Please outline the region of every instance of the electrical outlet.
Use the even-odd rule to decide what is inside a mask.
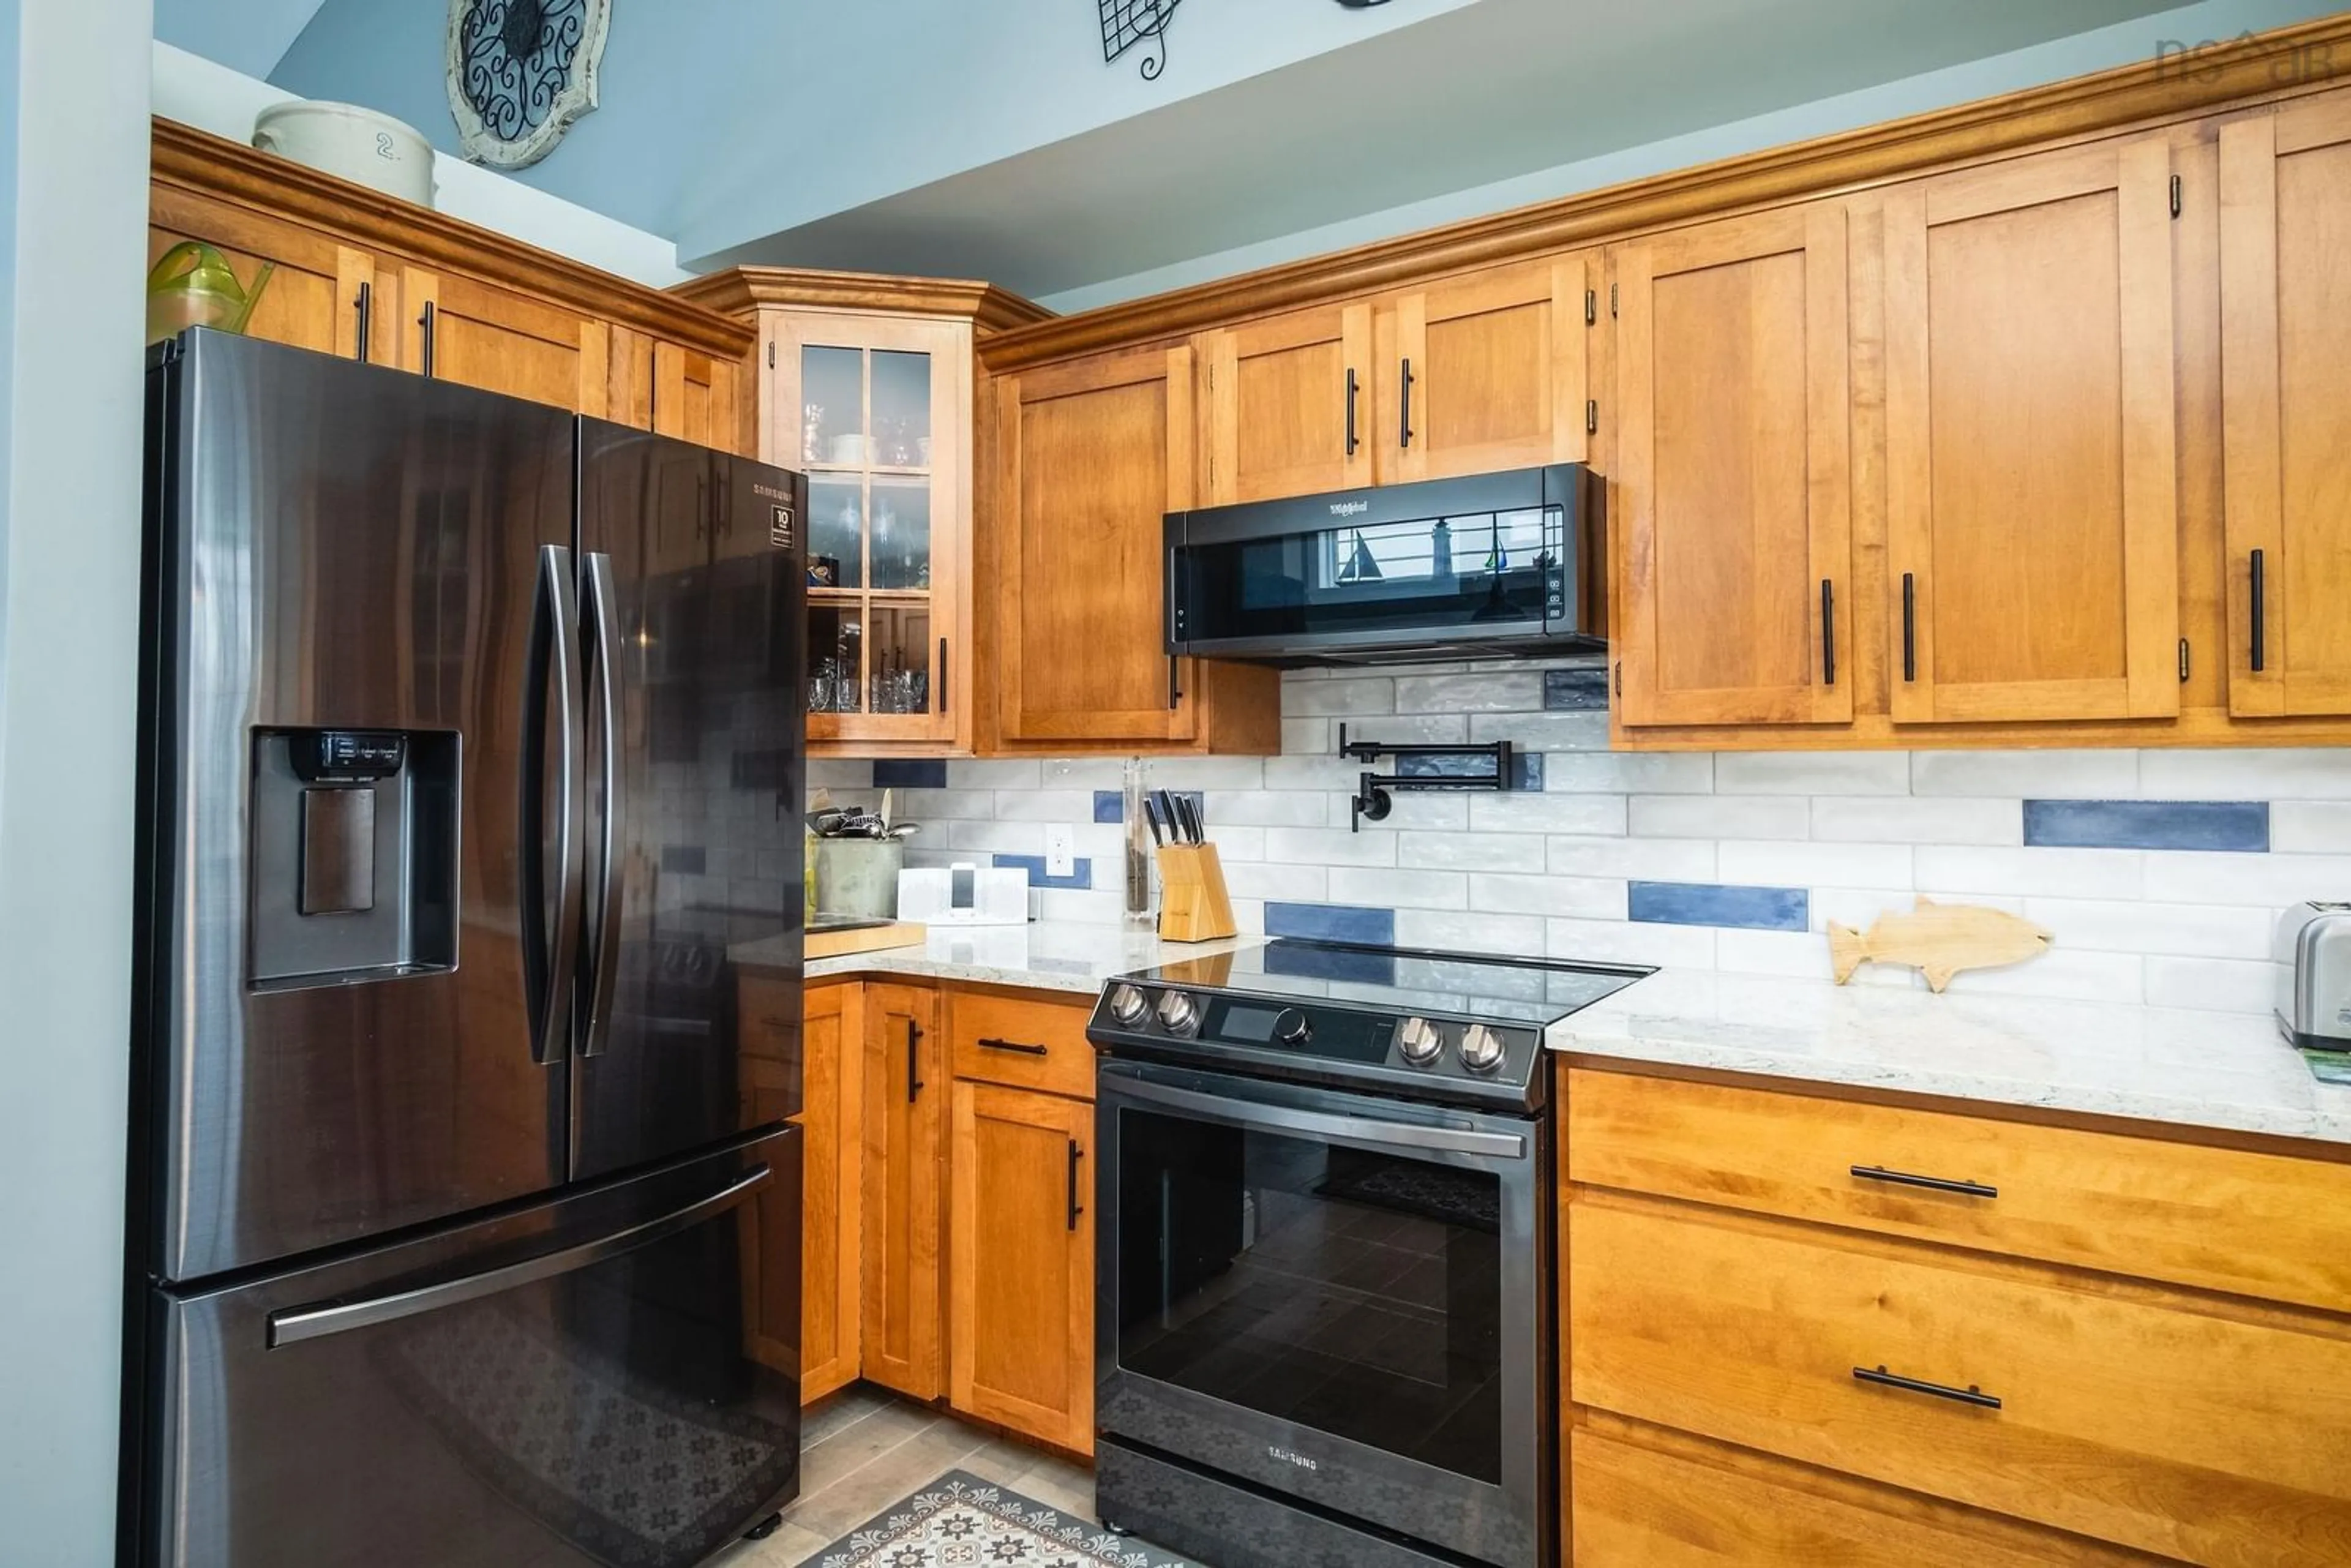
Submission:
[[[1045,834],[1047,875],[1054,877],[1067,877],[1074,874],[1074,828],[1066,824],[1047,825]]]

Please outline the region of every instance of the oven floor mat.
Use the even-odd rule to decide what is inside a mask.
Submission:
[[[1068,1515],[962,1470],[950,1472],[893,1505],[807,1560],[807,1568],[1202,1568],[1201,1564]]]

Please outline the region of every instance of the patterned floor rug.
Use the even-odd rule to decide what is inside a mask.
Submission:
[[[897,1503],[809,1559],[805,1568],[1202,1568],[1193,1562],[1069,1516],[959,1469],[950,1472],[915,1494]]]

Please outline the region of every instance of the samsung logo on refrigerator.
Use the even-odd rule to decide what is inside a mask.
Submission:
[[[1328,508],[1332,516],[1343,517],[1363,515],[1370,510],[1370,503],[1366,500],[1353,500],[1355,501],[1331,503]]]

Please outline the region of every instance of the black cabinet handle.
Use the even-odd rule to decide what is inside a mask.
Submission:
[[[1168,658],[1168,706],[1171,711],[1180,707],[1183,697],[1183,693],[1180,681],[1180,667],[1178,656],[1171,654]]]
[[[1410,360],[1407,356],[1401,361],[1401,400],[1400,446],[1409,448],[1413,434],[1411,416],[1411,396],[1414,379]]]
[[[950,665],[948,639],[943,636],[938,641],[939,660],[936,712],[946,713],[949,706],[949,673]]]
[[[1905,572],[1902,580],[1903,630],[1903,666],[1905,682],[1915,682],[1917,677],[1915,574]]]
[[[372,308],[372,290],[371,282],[362,281],[359,287],[356,306],[358,340],[355,359],[360,364],[370,363]]]
[[[1084,1210],[1079,1199],[1079,1165],[1084,1155],[1078,1143],[1072,1139],[1068,1142],[1067,1182],[1068,1231],[1075,1232]]]
[[[1882,1166],[1855,1165],[1850,1167],[1851,1175],[1856,1178],[1887,1184],[1993,1200],[1999,1196],[1995,1186],[1974,1182],[1923,1176],[1892,1170]]]
[[[1857,1366],[1852,1369],[1852,1377],[1864,1383],[1936,1397],[1983,1409],[1997,1410],[2002,1408],[2002,1399],[1984,1393],[1974,1385],[1963,1389],[1892,1374],[1882,1364],[1873,1370]]]
[[[1048,1047],[1042,1044],[1022,1042],[993,1038],[981,1038],[975,1042],[982,1049],[1040,1057],[1049,1054]]]
[[[2251,670],[2255,673],[2264,672],[2266,663],[2265,612],[2265,551],[2257,548],[2250,553],[2252,632],[2251,642]]]
[[[906,1038],[906,1049],[908,1092],[907,1098],[910,1104],[915,1103],[925,1084],[919,1076],[917,1050],[922,1032],[920,1026],[911,1018],[907,1020]]]
[[[1836,662],[1834,584],[1831,580],[1823,579],[1821,583],[1822,637],[1824,685],[1834,686],[1836,683]]]
[[[1348,457],[1353,456],[1360,445],[1357,431],[1357,407],[1359,400],[1359,376],[1352,367],[1347,370],[1345,379],[1346,405],[1345,412],[1345,453]]]
[[[428,300],[424,303],[419,321],[423,330],[421,368],[423,375],[428,379],[434,378],[435,373],[437,323],[437,307],[435,302]]]

